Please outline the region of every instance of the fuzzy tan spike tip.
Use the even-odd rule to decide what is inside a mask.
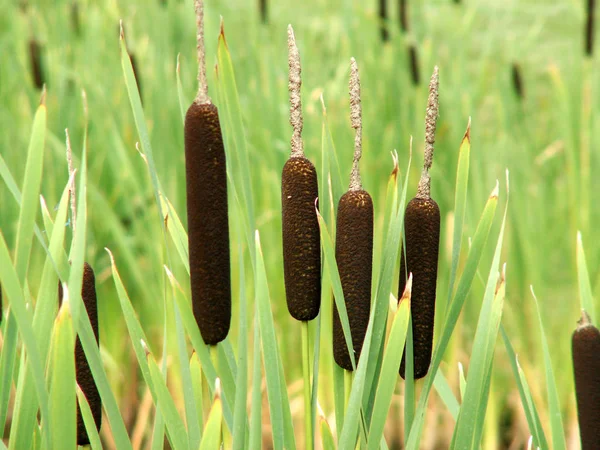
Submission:
[[[206,74],[205,48],[204,37],[204,9],[203,0],[195,0],[194,4],[196,17],[197,35],[197,46],[198,68],[198,91],[195,102],[199,104],[205,104],[210,103],[210,99],[208,96],[208,90]]]
[[[301,66],[299,53],[296,44],[294,32],[291,23],[288,26],[288,54],[289,76],[289,82],[288,86],[290,99],[290,123],[293,129],[293,134],[291,140],[291,157],[300,157],[304,155],[302,138],[303,120],[302,115],[301,92]]]
[[[429,170],[432,164],[434,151],[435,135],[437,124],[437,119],[439,115],[439,69],[436,65],[430,80],[428,102],[426,110],[425,127],[424,167],[418,187],[417,198],[421,198],[426,199],[430,198],[430,181]]]
[[[355,58],[351,58],[351,71],[349,85],[351,116],[351,124],[355,131],[355,138],[353,164],[352,169],[349,190],[357,191],[362,189],[359,167],[359,162],[362,155],[362,112],[360,90],[360,81],[358,67]]]

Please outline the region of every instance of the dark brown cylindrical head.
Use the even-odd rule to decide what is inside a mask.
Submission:
[[[268,9],[267,0],[259,0],[259,4],[260,16],[262,23],[265,24],[268,22]]]
[[[318,197],[318,189],[317,174],[314,166],[309,160],[303,157],[291,157],[284,166],[282,173],[282,220],[284,275],[285,286],[288,309],[293,318],[302,321],[312,320],[318,315],[320,307],[321,287],[321,263],[319,226],[315,208],[315,203]]]
[[[336,233],[336,259],[343,291],[351,334],[355,360],[357,365],[368,325],[370,311],[373,247],[373,224],[374,216],[372,199],[366,191],[362,190],[347,191],[339,200]],[[339,366],[347,370],[353,370],[337,307],[334,302],[333,327],[333,343],[334,359]]]
[[[29,50],[30,62],[31,68],[32,80],[34,84],[38,89],[42,89],[45,81],[43,70],[42,55],[42,48],[38,41],[32,38],[29,42]]]
[[[188,230],[191,290],[194,315],[205,343],[214,345],[226,338],[230,327],[231,313],[230,257],[229,238],[226,161],[217,108],[212,104],[201,104],[194,102],[187,111],[185,122],[185,150]]]
[[[399,6],[398,10],[399,14],[399,20],[401,29],[405,34],[409,29],[408,19],[407,4],[407,0],[399,0]]]
[[[440,213],[438,205],[433,199],[413,198],[407,205],[404,219],[406,252],[401,247],[401,261],[398,296],[400,297],[404,291],[408,274],[413,273],[411,304],[414,366],[414,378],[418,379],[423,377],[427,374],[431,360],[434,325],[438,259],[440,231]],[[405,355],[403,354],[400,370],[400,375],[405,378]]]
[[[512,79],[513,85],[515,92],[520,99],[523,99],[525,94],[524,89],[520,66],[516,63],[512,63]]]
[[[590,57],[593,55],[594,37],[594,28],[596,0],[587,0],[586,28],[585,29],[585,51],[586,55]]]
[[[409,48],[409,55],[411,75],[412,83],[416,86],[420,84],[420,72],[418,58],[418,52],[416,46],[412,43]]]
[[[79,338],[77,338],[75,350],[76,368],[76,376],[77,382],[86,398],[89,404],[98,431],[101,427],[102,411],[102,405],[100,395],[95,382]],[[97,305],[97,301],[95,285],[95,278],[93,270],[88,263],[84,263],[84,269],[81,293],[83,302],[91,323],[97,343],[99,343],[99,335]],[[88,445],[90,442],[81,413],[80,409],[78,404],[77,411],[77,441],[78,445]]]
[[[582,450],[597,449],[600,442],[600,331],[590,323],[584,323],[574,331],[572,338],[572,350],[575,384],[578,414]]]
[[[97,429],[101,428],[102,408],[101,398],[85,355],[80,339],[77,337],[75,347],[75,359],[76,379],[79,386],[88,401]],[[97,305],[97,300],[95,286],[95,278],[93,270],[89,264],[85,261],[83,275],[81,296],[93,330],[97,343],[99,343],[99,335]],[[77,404],[77,445],[89,445],[90,442],[80,410],[79,404]],[[62,285],[59,280],[58,287],[59,306],[62,305],[63,295],[63,290]]]

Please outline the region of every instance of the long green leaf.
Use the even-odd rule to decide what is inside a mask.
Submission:
[[[90,442],[91,450],[102,450],[102,445],[98,431],[96,427],[95,421],[90,408],[89,404],[84,394],[78,385],[77,388],[77,396],[78,402],[82,416]]]
[[[581,308],[587,312],[593,323],[598,323],[596,320],[596,311],[594,299],[593,299],[589,276],[582,240],[581,233],[578,231],[577,238],[577,268],[579,289]]]

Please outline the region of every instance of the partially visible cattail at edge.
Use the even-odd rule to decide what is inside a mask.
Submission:
[[[304,155],[302,137],[303,121],[301,107],[301,69],[299,56],[292,27],[288,25],[290,121],[293,128],[293,134],[291,140],[291,156],[285,164],[282,173],[282,230],[285,289],[288,309],[293,318],[302,321],[313,320],[319,314],[321,291],[321,271],[319,226],[315,208],[318,192],[317,172],[314,166]]]
[[[388,15],[387,4],[387,0],[379,0],[379,13],[380,29],[381,39],[385,42],[389,40],[389,31],[387,27]]]
[[[76,341],[75,350],[75,363],[77,384],[79,385],[89,404],[97,430],[101,428],[102,410],[102,405],[100,395],[79,338],[79,336]],[[97,299],[95,285],[95,277],[94,272],[90,265],[86,262],[84,266],[81,296],[95,336],[97,344],[99,344],[99,335],[97,305]],[[78,403],[77,408],[77,445],[89,445],[90,441],[87,432],[81,413],[80,408]],[[59,308],[62,303],[63,295],[63,287],[59,281]]]
[[[356,363],[359,359],[368,324],[370,311],[373,246],[373,224],[374,216],[372,199],[368,192],[362,189],[359,167],[362,150],[362,116],[360,100],[360,80],[356,61],[352,57],[350,82],[351,116],[352,127],[356,130],[354,156],[349,189],[341,198],[338,205],[336,236],[336,258],[342,286]],[[333,329],[333,348],[335,361],[341,367],[349,371],[353,370],[337,307],[334,302]]]
[[[411,310],[413,337],[414,379],[422,378],[427,374],[431,360],[434,322],[440,229],[440,213],[438,205],[430,196],[430,177],[429,172],[433,157],[436,126],[439,108],[438,96],[439,80],[438,69],[436,65],[430,82],[428,103],[426,114],[426,129],[424,159],[424,167],[418,187],[417,195],[407,204],[404,220],[405,236],[405,251],[401,247],[401,262],[399,282],[399,296],[404,292],[409,272],[413,275]],[[400,376],[405,377],[405,351],[400,368]]]
[[[588,57],[592,57],[593,53],[594,41],[594,28],[595,14],[596,0],[587,0],[587,12],[586,16],[585,39],[585,52]]]
[[[29,56],[31,68],[32,80],[36,88],[42,89],[45,82],[44,69],[42,58],[42,47],[40,43],[33,37],[29,42]]]
[[[600,331],[591,322],[587,313],[583,311],[579,324],[572,337],[572,352],[576,395],[581,442],[583,450],[597,449],[600,442]]]
[[[207,92],[203,21],[203,4],[201,0],[195,0],[197,24],[197,44],[199,68],[198,75],[199,89],[196,98],[187,111],[184,128],[189,254],[192,302],[194,315],[205,343],[213,346],[227,337],[230,327],[231,311],[230,257],[227,188],[226,160],[217,107],[212,104]]]

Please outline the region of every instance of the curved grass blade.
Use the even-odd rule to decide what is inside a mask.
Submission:
[[[368,437],[368,450],[378,450],[391,403],[394,387],[398,378],[398,369],[401,359],[408,327],[410,311],[410,299],[412,283],[412,274],[408,280],[405,292],[401,298],[399,307],[394,317],[386,348],[384,353],[382,366],[377,387],[370,427]]]
[[[215,390],[215,397],[207,421],[200,446],[200,450],[220,450],[222,439],[222,431],[221,427],[223,415],[222,404],[220,393],[219,381],[217,378],[217,384]]]
[[[579,289],[581,308],[587,312],[593,323],[598,323],[596,320],[596,311],[594,299],[593,299],[589,276],[582,240],[581,232],[577,232],[577,268]]]
[[[459,281],[456,292],[450,304],[440,339],[434,351],[430,368],[424,384],[415,414],[415,418],[410,430],[406,448],[416,450],[419,446],[428,398],[435,375],[438,369],[467,296],[469,292],[488,238],[498,202],[498,184],[488,199],[481,216],[468,255],[464,270]]]
[[[535,302],[540,330],[541,340],[544,358],[544,364],[546,379],[547,393],[553,448],[556,450],[566,450],[565,433],[561,416],[561,411],[558,393],[551,360],[550,352],[543,324],[539,303],[531,286],[531,291]]]
[[[50,406],[51,416],[49,425],[52,429],[52,448],[76,448],[76,426],[77,422],[76,407],[76,389],[74,348],[75,350],[75,337],[68,298],[68,290],[65,290],[65,296],[57,318],[55,322],[52,340],[50,386]]]
[[[77,386],[77,391],[76,391],[78,402],[82,416],[90,442],[91,450],[102,450],[102,445],[98,431],[96,428],[95,422],[88,402],[85,396],[81,390],[79,386]]]
[[[153,356],[148,351],[146,355],[150,376],[156,392],[155,403],[159,407],[164,418],[168,433],[167,433],[172,446],[177,449],[188,449],[187,434],[185,426],[178,413],[172,397],[166,385],[162,374]]]

